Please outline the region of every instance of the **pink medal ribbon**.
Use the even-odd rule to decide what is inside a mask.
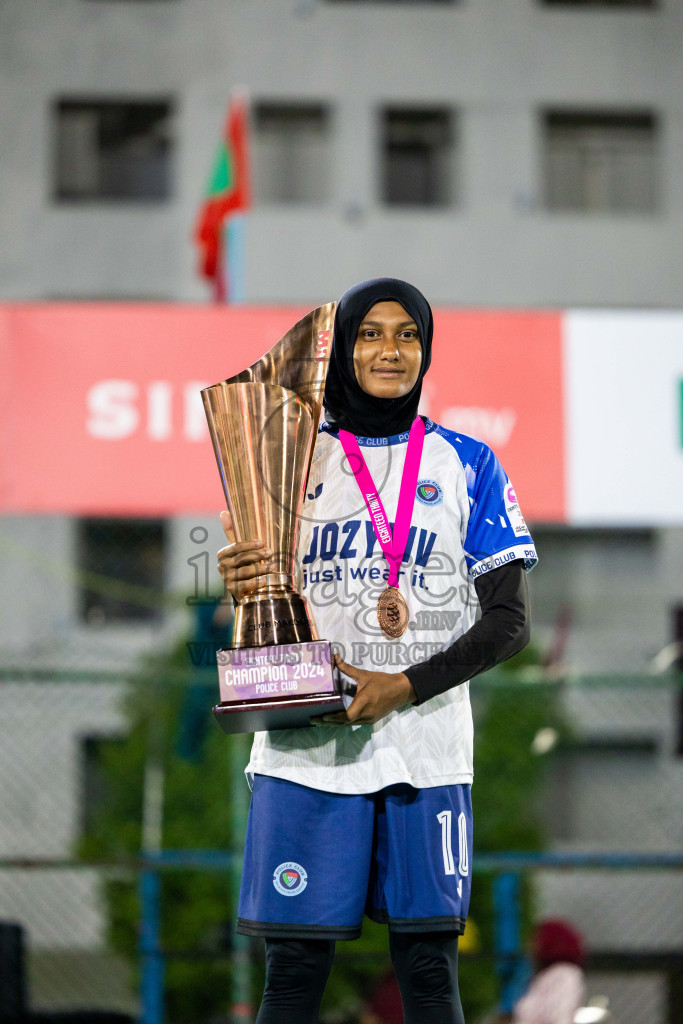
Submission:
[[[398,587],[400,566],[403,558],[410,528],[425,432],[425,422],[418,416],[411,425],[401,482],[393,533],[384,508],[355,436],[346,430],[340,429],[338,436],[367,506],[376,536],[389,565],[389,575],[387,589],[378,598],[377,611],[379,623],[384,633],[391,638],[397,638],[403,635],[408,626],[409,612],[407,604]]]

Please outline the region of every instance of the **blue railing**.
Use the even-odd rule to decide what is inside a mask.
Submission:
[[[531,968],[522,950],[520,902],[520,875],[523,870],[545,868],[605,868],[610,869],[683,868],[683,852],[635,852],[507,852],[476,855],[474,872],[498,872],[493,884],[495,921],[494,942],[497,970],[501,983],[501,1011],[509,1012],[526,987]],[[141,920],[139,949],[142,967],[140,1024],[164,1024],[164,954],[160,940],[161,889],[160,876],[163,871],[182,868],[205,870],[237,870],[241,859],[228,852],[207,850],[169,850],[144,857],[139,887]],[[237,1024],[249,1019],[248,1009],[240,1000],[233,1000],[233,1022]],[[234,951],[240,959],[241,949]]]

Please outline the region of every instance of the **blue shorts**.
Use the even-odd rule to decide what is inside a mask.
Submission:
[[[472,848],[472,816],[469,784],[419,789],[400,783],[373,794],[345,795],[320,791],[276,778],[256,775],[248,820],[237,930],[242,934],[270,937],[306,937],[324,939],[352,939],[360,936],[363,913],[401,932],[450,931],[463,933],[470,899]]]

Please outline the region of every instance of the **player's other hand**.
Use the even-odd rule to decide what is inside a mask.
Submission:
[[[374,724],[394,710],[412,703],[417,699],[408,677],[402,673],[389,673],[370,671],[358,668],[344,662],[339,655],[335,655],[335,663],[338,669],[357,682],[356,695],[346,711],[311,719],[311,724],[319,726],[338,725]]]
[[[229,511],[223,511],[220,515],[221,524],[229,544],[218,551],[218,570],[224,582],[226,589],[236,601],[253,589],[253,581],[266,572],[274,553],[264,546],[263,541],[259,539],[236,541],[231,518]]]

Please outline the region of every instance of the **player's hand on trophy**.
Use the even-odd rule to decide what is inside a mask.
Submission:
[[[345,725],[374,724],[394,710],[412,703],[417,699],[408,677],[402,673],[388,673],[364,670],[348,664],[342,660],[339,655],[335,655],[335,664],[338,669],[357,683],[355,698],[345,711],[326,715],[311,719],[311,724],[319,726],[332,725]]]
[[[236,541],[231,517],[229,511],[222,511],[220,517],[222,526],[229,544],[218,551],[218,568],[227,590],[236,602],[253,589],[253,581],[266,573],[274,553],[268,549],[260,539]]]

